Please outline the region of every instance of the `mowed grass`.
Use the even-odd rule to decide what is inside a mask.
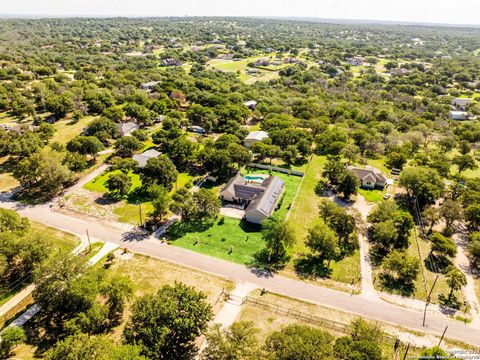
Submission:
[[[255,254],[259,253],[264,247],[264,242],[262,239],[259,227],[255,226],[249,225],[241,220],[227,217],[222,217],[216,220],[212,226],[204,226],[194,225],[182,222],[174,224],[169,230],[169,243],[186,249],[241,264],[249,265],[255,263]]]
[[[384,195],[386,194],[386,189],[382,190],[376,189],[369,190],[371,189],[367,189],[359,188],[358,193],[364,197],[368,202],[377,202],[382,200]]]
[[[92,116],[88,116],[81,118],[77,123],[72,123],[71,120],[61,120],[55,123],[54,126],[56,130],[55,134],[51,140],[51,142],[58,142],[62,144],[65,144],[72,139],[78,135],[82,135],[83,129],[95,118]]]
[[[118,174],[122,172],[119,170],[109,171],[107,170],[84,185],[84,188],[87,190],[103,194],[108,192],[106,185],[106,183],[111,175]],[[132,183],[131,192],[135,189],[141,186],[140,175],[136,173],[130,172],[128,174]]]
[[[320,202],[321,198],[315,194],[315,188],[322,176],[323,168],[326,162],[326,157],[314,155],[305,170],[305,173],[303,181],[297,197],[292,207],[288,221],[292,227],[297,241],[294,252],[299,253],[307,252],[304,242],[308,231],[315,223],[319,218],[319,211],[318,206]]]
[[[31,222],[32,227],[34,231],[39,233],[46,237],[47,241],[53,246],[54,251],[59,252],[66,254],[73,250],[80,243],[80,239],[76,236],[72,234],[59,230],[55,228],[49,227],[37,222]]]

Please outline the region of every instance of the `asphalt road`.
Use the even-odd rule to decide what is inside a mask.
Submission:
[[[446,337],[462,341],[473,345],[480,346],[480,329],[437,314],[429,313],[427,317],[427,327],[422,326],[423,312],[409,309],[380,300],[370,299],[318,286],[304,282],[276,275],[262,274],[243,266],[176,247],[163,244],[157,239],[149,237],[143,239],[134,233],[126,233],[119,229],[104,225],[94,219],[80,218],[56,212],[44,205],[36,206],[24,206],[3,201],[0,206],[17,210],[20,214],[33,220],[75,234],[84,235],[87,228],[91,237],[117,243],[133,252],[164,260],[223,277],[234,282],[248,282],[272,292],[294,298],[300,299],[350,313],[357,314],[370,319],[386,322],[413,330],[424,332],[440,336],[448,324]]]

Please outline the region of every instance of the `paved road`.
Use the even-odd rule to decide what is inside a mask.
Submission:
[[[475,345],[480,347],[480,329],[450,319],[436,314],[429,314],[427,320],[428,327],[422,327],[422,312],[404,308],[380,300],[370,299],[314,285],[280,276],[271,276],[253,271],[243,266],[164,244],[151,236],[138,241],[138,234],[124,233],[120,230],[100,224],[96,220],[82,219],[52,211],[48,206],[20,206],[14,203],[0,202],[0,206],[15,209],[22,215],[46,225],[65,230],[82,236],[88,228],[91,237],[117,243],[133,252],[168,261],[220,276],[235,282],[245,282],[254,284],[269,291],[359,315],[375,320],[387,322],[414,330],[427,332],[436,335],[440,335],[448,324],[447,337]]]

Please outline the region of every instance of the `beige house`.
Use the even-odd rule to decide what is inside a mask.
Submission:
[[[245,220],[250,223],[261,224],[263,220],[271,216],[277,207],[283,193],[285,185],[281,179],[275,176],[266,177],[262,182],[248,181],[240,174],[238,174],[230,180],[220,192],[221,201],[244,205],[245,209]]]
[[[387,179],[379,170],[372,167],[367,167],[366,169],[362,169],[353,167],[349,167],[349,170],[353,171],[359,180],[362,188],[371,189],[379,188],[382,189],[387,185]]]
[[[269,137],[268,133],[264,131],[254,131],[252,132],[251,132],[245,137],[244,142],[244,146],[247,147],[251,147],[254,143],[262,141],[267,138]]]

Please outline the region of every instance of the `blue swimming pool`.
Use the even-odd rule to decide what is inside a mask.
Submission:
[[[257,175],[245,175],[244,178],[247,181],[260,182],[260,183],[264,181],[265,178],[263,176]]]

